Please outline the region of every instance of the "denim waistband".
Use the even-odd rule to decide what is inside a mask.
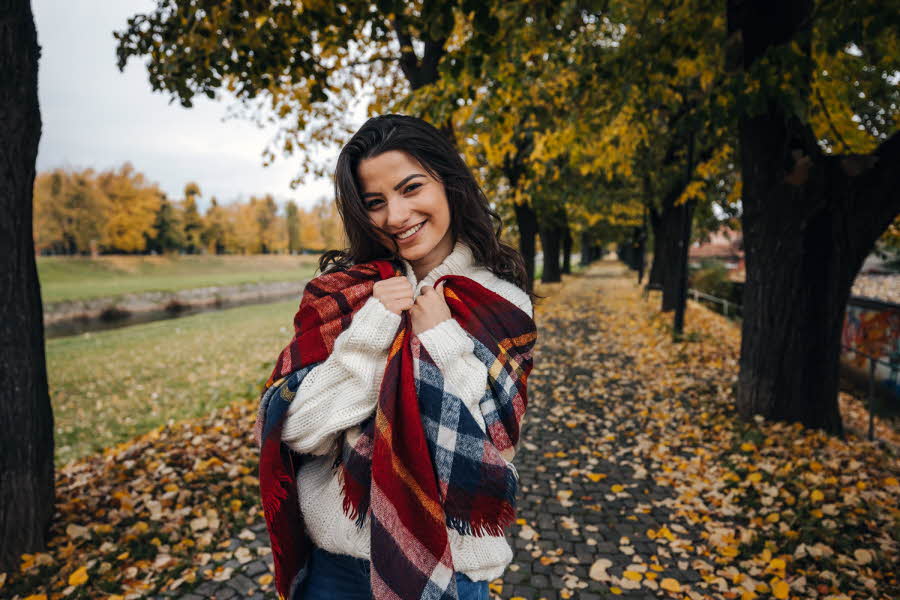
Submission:
[[[319,547],[315,547],[313,552],[318,554],[323,559],[352,571],[357,571],[367,577],[370,575],[370,561],[344,554],[336,554]]]

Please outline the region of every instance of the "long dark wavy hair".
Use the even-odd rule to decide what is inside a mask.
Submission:
[[[392,150],[403,151],[417,160],[430,175],[443,184],[449,207],[451,235],[455,241],[460,239],[471,248],[475,262],[483,266],[500,278],[515,284],[528,293],[533,302],[536,297],[528,283],[525,265],[520,253],[500,240],[503,224],[498,214],[492,210],[484,193],[460,155],[443,133],[422,119],[398,114],[386,114],[370,118],[353,136],[340,152],[335,171],[335,197],[349,245],[345,250],[327,250],[319,259],[319,270],[323,273],[346,269],[353,265],[377,259],[393,260],[401,265],[398,245],[391,235],[371,222],[362,200],[357,170],[361,161]],[[385,248],[375,234],[380,230],[392,241],[393,249]],[[497,223],[496,232],[493,228],[492,218]]]

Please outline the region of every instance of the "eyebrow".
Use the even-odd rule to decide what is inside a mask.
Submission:
[[[425,175],[418,173],[414,173],[406,177],[392,188],[396,191],[410,180],[416,177],[425,177]],[[362,199],[366,199],[369,196],[378,196],[382,194],[374,192],[370,192],[368,193],[363,193],[361,197]]]

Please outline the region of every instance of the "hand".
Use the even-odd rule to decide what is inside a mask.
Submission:
[[[379,299],[388,310],[398,315],[404,310],[408,309],[413,306],[413,291],[412,286],[409,281],[405,276],[397,276],[377,281],[373,287],[372,295]]]
[[[430,286],[426,286],[422,289],[422,293],[417,297],[413,306],[409,309],[414,333],[418,334],[452,317],[449,307],[446,302],[443,291],[445,282],[441,281],[436,289]]]

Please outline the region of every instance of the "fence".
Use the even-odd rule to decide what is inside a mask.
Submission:
[[[847,305],[841,339],[842,361],[851,373],[867,366],[867,402],[869,414],[868,438],[874,441],[874,414],[876,407],[877,386],[881,386],[884,394],[896,400],[900,397],[900,316],[900,305],[858,297],[851,297]],[[739,304],[691,288],[688,293],[696,302],[701,300],[721,307],[721,313],[728,318],[740,318],[741,308]]]

